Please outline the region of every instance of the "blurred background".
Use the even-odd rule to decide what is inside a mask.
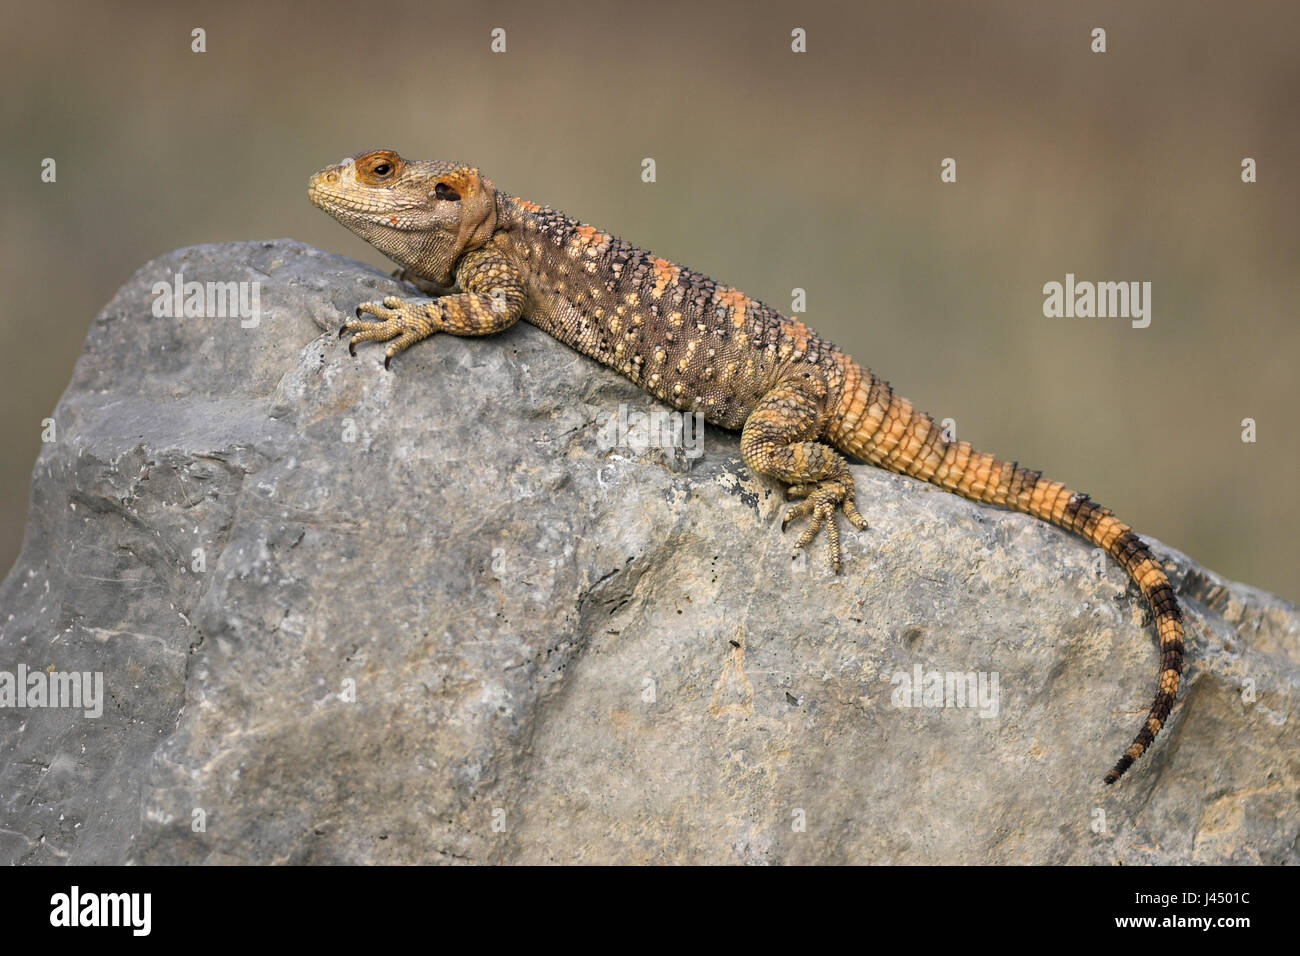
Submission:
[[[1300,560],[1296,362],[1299,354],[1300,7],[1293,2],[999,3],[412,3],[4,3],[0,103],[0,277],[6,301],[0,313],[0,571],[18,555],[40,430],[68,380],[91,318],[139,266],[176,246],[288,236],[389,269],[383,257],[306,202],[305,178],[321,166],[372,146],[476,164],[504,190],[563,210],[788,311],[793,287],[807,290],[807,320],[937,418],[955,418],[959,436],[1088,492],[1133,526],[1226,575],[1298,600]],[[1152,282],[1152,324],[1143,330],[1122,319],[1044,318],[1042,286],[1069,273],[1083,280]],[[1243,157],[1258,161],[1258,183],[1241,183]],[[939,181],[944,157],[957,160],[957,183]],[[40,182],[43,158],[57,160],[57,183]],[[791,29],[806,30],[807,53],[791,53]],[[192,28],[205,29],[207,52],[191,53]],[[643,158],[656,160],[657,183],[640,181]],[[1242,419],[1257,421],[1257,443],[1242,443]],[[1091,53],[1093,28],[1105,28],[1107,52]],[[506,53],[491,52],[491,30],[505,29]]]

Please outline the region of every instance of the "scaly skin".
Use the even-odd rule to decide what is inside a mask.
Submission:
[[[967,442],[946,442],[933,422],[869,371],[799,322],[707,277],[662,259],[561,213],[501,193],[473,167],[455,163],[405,160],[392,150],[372,150],[321,170],[309,180],[309,200],[398,262],[400,276],[436,298],[416,301],[393,297],[357,306],[357,320],[344,323],[339,335],[351,333],[349,349],[364,341],[386,342],[385,365],[401,351],[431,334],[484,335],[504,330],[521,318],[630,378],[646,391],[680,410],[702,412],[708,422],[741,432],[741,456],[752,470],[786,483],[788,496],[803,500],[785,513],[783,526],[799,516],[810,519],[796,546],[803,548],[825,527],[831,568],[840,569],[838,510],[860,531],[867,525],[853,503],[853,480],[842,452],[889,470],[921,479],[973,500],[1019,510],[1080,535],[1116,559],[1135,581],[1153,610],[1162,655],[1158,687],[1144,727],[1104,780],[1113,784],[1145,750],[1165,722],[1177,694],[1183,662],[1183,618],[1169,581],[1142,541],[1125,525],[1084,495],[1031,471],[973,450]]]

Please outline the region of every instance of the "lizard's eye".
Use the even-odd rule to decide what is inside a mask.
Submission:
[[[446,184],[439,182],[435,188],[435,195],[437,199],[448,201],[458,201],[462,198],[456,191]]]
[[[389,150],[379,150],[357,157],[355,170],[359,181],[363,184],[373,186],[387,186],[392,184],[403,171],[405,167],[403,160],[395,153]]]

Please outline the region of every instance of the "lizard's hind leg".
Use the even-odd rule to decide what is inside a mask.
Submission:
[[[746,419],[741,438],[741,450],[744,461],[754,471],[788,483],[787,496],[805,499],[788,510],[783,520],[782,529],[793,519],[806,516],[811,520],[795,545],[803,549],[813,540],[818,530],[825,525],[828,542],[830,567],[838,573],[841,565],[840,539],[835,512],[842,508],[849,521],[861,531],[867,524],[855,507],[853,479],[844,458],[829,446],[817,440],[825,403],[825,389],[815,380],[805,379],[777,387],[764,396]]]

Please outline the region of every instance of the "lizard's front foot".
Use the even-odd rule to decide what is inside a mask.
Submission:
[[[841,566],[840,538],[835,513],[837,509],[842,509],[849,522],[859,530],[866,530],[867,523],[855,506],[853,478],[846,468],[840,475],[817,482],[790,485],[786,493],[788,498],[803,498],[804,500],[787,511],[782,523],[782,530],[795,518],[809,516],[810,522],[796,543],[796,547],[805,548],[811,543],[819,529],[824,525],[826,529],[829,549],[829,566],[837,574]]]
[[[393,357],[411,345],[439,331],[441,326],[441,312],[436,302],[411,303],[394,296],[388,296],[380,303],[368,302],[360,304],[356,309],[357,321],[346,321],[339,331],[339,337],[351,332],[348,346],[350,354],[355,355],[355,344],[367,341],[389,342],[385,352],[384,366],[388,368]],[[375,315],[380,321],[360,320],[364,313]]]

